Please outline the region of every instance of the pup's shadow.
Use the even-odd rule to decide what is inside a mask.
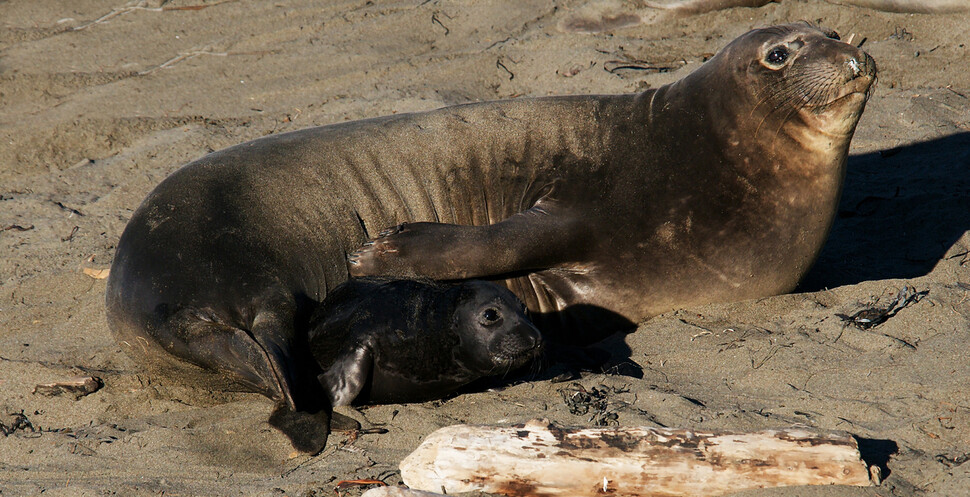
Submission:
[[[891,457],[898,452],[899,448],[896,442],[891,440],[877,439],[869,439],[860,437],[856,437],[861,458],[869,466],[875,466],[881,469],[881,477],[884,481],[889,475],[891,470],[888,467],[888,463]]]
[[[970,131],[883,151],[850,156],[848,160],[848,170],[837,219],[829,238],[818,260],[799,287],[797,291],[813,291],[872,280],[912,278],[928,274],[943,257],[963,256],[958,252],[948,254],[952,246],[970,227]]]

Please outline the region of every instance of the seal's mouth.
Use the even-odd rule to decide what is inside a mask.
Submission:
[[[502,372],[506,373],[525,365],[530,361],[541,355],[543,347],[541,336],[538,336],[531,347],[524,348],[520,346],[504,346],[501,350],[491,352],[491,361],[493,365],[491,370],[491,374],[495,374]]]
[[[854,79],[845,84],[829,101],[821,103],[804,105],[804,108],[812,110],[816,114],[823,114],[861,99],[861,103],[867,102],[871,96],[876,82],[876,76],[863,76]]]
[[[532,349],[527,350],[516,353],[498,353],[492,355],[492,361],[495,365],[496,368],[515,367],[523,365],[530,360],[540,355],[541,347],[537,347]]]

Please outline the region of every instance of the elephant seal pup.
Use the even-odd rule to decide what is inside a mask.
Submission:
[[[348,405],[352,403],[396,403],[419,402],[441,398],[476,379],[505,374],[522,366],[537,356],[541,349],[541,335],[526,315],[524,306],[510,291],[493,283],[474,281],[447,284],[424,281],[363,278],[351,280],[337,287],[314,313],[310,321],[309,339],[311,351],[324,372],[318,377],[333,406]]]
[[[849,142],[875,76],[875,65],[865,53],[810,25],[796,24],[755,30],[740,37],[680,82],[632,95],[555,97],[479,103],[344,123],[269,136],[209,154],[179,169],[159,184],[135,211],[118,243],[105,294],[109,326],[123,346],[153,370],[208,388],[239,388],[263,393],[291,412],[328,413],[305,335],[308,316],[331,290],[348,278],[348,256],[382,227],[409,222],[400,232],[384,237],[350,260],[355,275],[410,275],[449,280],[494,275],[525,302],[548,340],[551,331],[588,341],[657,313],[683,306],[772,295],[792,289],[818,254],[836,211]],[[317,431],[303,447],[325,441],[327,416],[322,416]]]

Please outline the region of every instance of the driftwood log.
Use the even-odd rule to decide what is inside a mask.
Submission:
[[[621,428],[561,428],[544,420],[511,426],[481,426],[459,425],[442,428],[432,434],[400,464],[402,479],[412,489],[452,494],[476,491],[514,496],[571,497],[600,496],[717,496],[752,488],[800,485],[872,485],[869,468],[861,459],[856,440],[851,435],[841,432],[820,432],[801,426],[750,433],[699,431],[639,427]]]
[[[370,489],[363,493],[360,497],[443,497],[443,494],[422,491],[399,487],[393,486],[383,486]]]

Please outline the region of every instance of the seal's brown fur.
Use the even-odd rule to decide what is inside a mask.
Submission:
[[[818,254],[835,213],[850,139],[874,77],[874,63],[862,51],[808,25],[786,25],[746,33],[682,81],[637,95],[555,97],[483,103],[333,125],[270,136],[213,153],[180,169],[161,183],[137,209],[119,241],[106,293],[108,324],[128,350],[192,380],[211,384],[210,373],[240,387],[261,392],[292,409],[319,410],[320,393],[302,326],[310,309],[348,276],[347,256],[384,226],[407,223],[351,258],[355,273],[453,278],[487,277],[501,280],[529,306],[546,332],[587,340],[657,313],[681,306],[770,295],[792,289]],[[767,52],[784,46],[791,56],[777,66],[764,65]]]
[[[735,40],[695,72],[673,84],[633,96],[596,96],[576,100],[544,99],[491,104],[471,111],[528,109],[535,115],[565,104],[574,109],[573,117],[550,116],[576,133],[578,149],[565,149],[555,138],[531,141],[525,150],[533,153],[533,169],[546,187],[531,208],[486,228],[422,223],[408,224],[362,248],[351,260],[354,275],[390,274],[442,278],[494,277],[525,272],[508,283],[546,323],[567,330],[596,330],[608,310],[632,322],[681,306],[765,296],[790,291],[809,268],[821,247],[836,212],[849,142],[875,76],[875,63],[862,50],[838,41],[834,34],[805,23],[755,30]],[[788,56],[775,66],[765,61],[772,50],[785,50]],[[519,194],[511,185],[502,194]],[[598,113],[584,113],[588,105]]]

